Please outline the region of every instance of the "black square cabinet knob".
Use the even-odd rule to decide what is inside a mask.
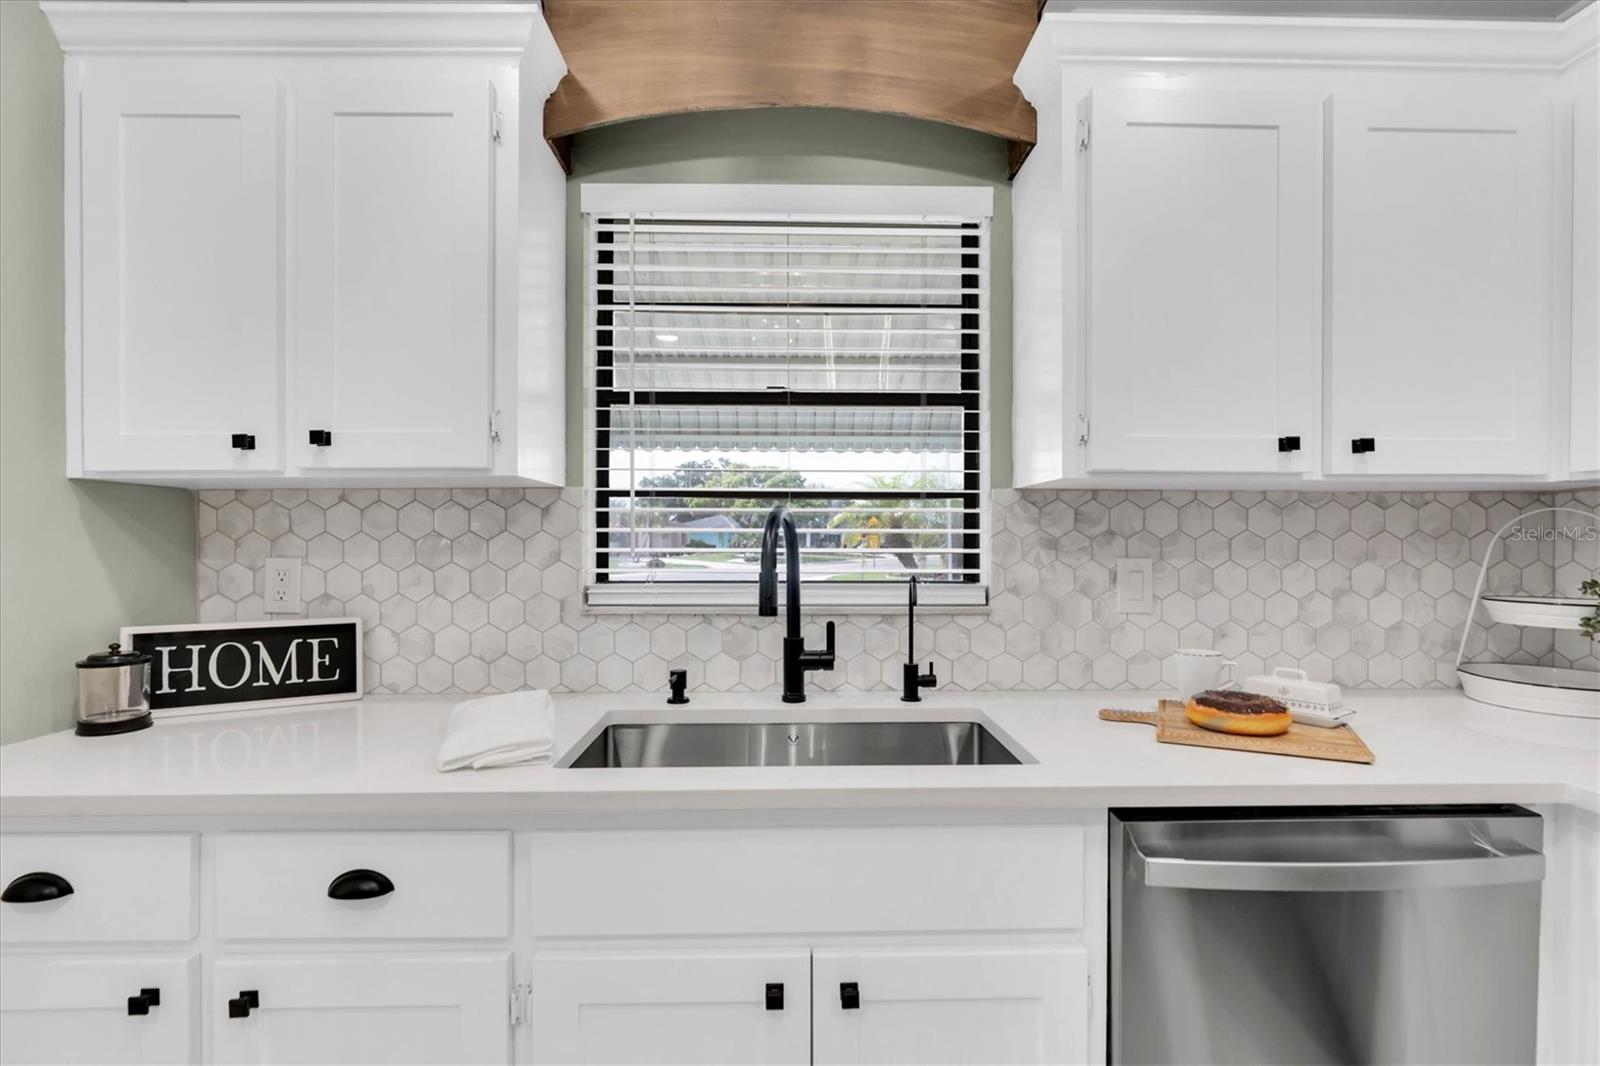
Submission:
[[[330,430],[320,429],[313,429],[309,431],[309,443],[314,446],[321,447],[329,447],[332,443],[332,435]]]
[[[255,450],[256,446],[256,437],[252,434],[236,433],[231,435],[231,447],[238,450],[245,451]]]
[[[1298,436],[1285,436],[1278,438],[1277,450],[1282,453],[1287,453],[1301,450],[1301,438]]]
[[[1375,451],[1375,438],[1354,438],[1351,443],[1351,449],[1353,454],[1367,454]]]
[[[780,1011],[784,1009],[784,983],[766,983],[765,988],[765,1006],[768,1011]]]

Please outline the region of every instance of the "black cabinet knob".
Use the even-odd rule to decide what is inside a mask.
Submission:
[[[1370,453],[1375,451],[1375,442],[1374,438],[1356,438],[1351,440],[1351,449],[1353,454],[1363,454]]]
[[[256,437],[252,434],[236,433],[231,435],[231,447],[238,450],[247,451],[255,450],[256,446]]]
[[[228,1000],[228,1016],[233,1019],[248,1018],[252,1010],[260,1008],[259,990],[241,990],[237,997]]]
[[[848,1010],[855,1010],[860,1008],[860,994],[857,982],[842,982],[839,989],[841,1009]]]
[[[1278,452],[1285,453],[1297,451],[1301,449],[1301,438],[1298,436],[1285,436],[1278,438]]]
[[[22,904],[44,902],[66,897],[74,893],[73,887],[64,877],[50,872],[37,871],[23,874],[12,880],[0,894],[0,902]]]
[[[332,442],[332,436],[331,431],[323,429],[314,429],[309,431],[309,443],[314,446],[323,447],[331,446]]]
[[[765,987],[765,1001],[766,1009],[770,1011],[780,1011],[784,1009],[784,983],[767,983]]]
[[[392,893],[396,888],[391,879],[379,872],[367,869],[354,869],[338,875],[328,886],[327,893],[329,898],[341,900],[357,900],[377,898]]]
[[[143,988],[138,995],[128,997],[127,1004],[127,1013],[131,1016],[145,1016],[149,1014],[151,1008],[160,1005],[160,988]]]

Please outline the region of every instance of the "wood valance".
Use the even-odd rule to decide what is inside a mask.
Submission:
[[[544,134],[564,159],[566,138],[580,131],[626,120],[684,112],[780,107],[838,108],[905,115],[980,131],[1009,141],[1014,170],[1035,141],[1035,111],[1011,80],[1037,22],[1038,0],[545,0],[543,11],[569,71],[545,104]]]

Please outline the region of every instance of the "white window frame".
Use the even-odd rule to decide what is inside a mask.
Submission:
[[[751,215],[774,221],[890,221],[898,223],[981,219],[985,253],[979,284],[980,390],[979,578],[976,582],[929,582],[919,585],[919,609],[963,611],[988,607],[991,573],[991,464],[990,431],[991,288],[989,228],[993,218],[993,189],[988,186],[894,186],[648,183],[583,183],[578,191],[584,243],[583,396],[584,506],[583,516],[585,609],[594,612],[753,612],[756,607],[756,583],[704,582],[598,582],[596,572],[596,423],[592,384],[597,364],[594,323],[598,307],[596,279],[588,264],[595,215],[664,214],[686,219]],[[907,598],[902,582],[813,582],[805,585],[803,599],[808,606],[876,613],[903,608]]]

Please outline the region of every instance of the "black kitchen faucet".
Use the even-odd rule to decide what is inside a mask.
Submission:
[[[806,650],[801,628],[800,548],[795,523],[787,506],[780,504],[772,508],[766,519],[761,544],[758,610],[760,616],[771,617],[777,615],[777,588],[776,555],[780,528],[783,535],[786,555],[786,634],[783,641],[783,701],[789,703],[805,702],[804,677],[807,670],[832,670],[835,662],[835,624],[831,621],[826,623],[825,650]]]

